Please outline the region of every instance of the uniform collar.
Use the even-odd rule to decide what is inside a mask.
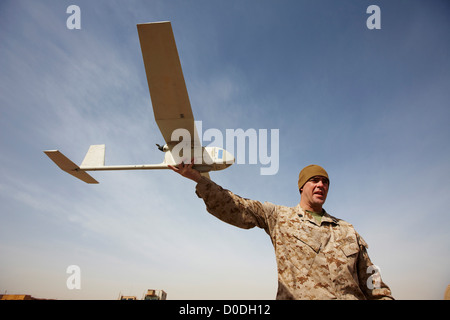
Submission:
[[[302,220],[306,220],[309,221],[314,224],[319,225],[319,224],[316,220],[312,215],[301,208],[300,204],[296,205],[296,210],[299,216]],[[325,209],[323,209],[324,213],[321,220],[321,224],[324,222],[339,224],[339,219],[336,218],[328,214]]]

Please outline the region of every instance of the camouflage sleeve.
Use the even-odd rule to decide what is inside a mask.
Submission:
[[[225,222],[240,228],[249,229],[256,226],[264,229],[269,233],[268,213],[271,210],[270,205],[253,200],[243,198],[223,188],[212,181],[204,177],[201,178],[196,187],[196,193],[198,197],[203,199],[206,205],[207,211],[216,217]]]
[[[394,300],[390,288],[383,282],[381,278],[380,269],[375,265],[371,261],[367,252],[368,246],[362,237],[357,233],[357,239],[360,249],[357,263],[358,267],[358,272],[359,282],[360,288],[368,300]]]

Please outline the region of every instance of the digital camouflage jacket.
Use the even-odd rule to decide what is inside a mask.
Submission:
[[[378,271],[370,260],[367,251],[368,246],[351,224],[325,213],[320,224],[308,213],[302,210],[301,206],[287,207],[243,198],[225,189],[208,179],[203,177],[196,187],[196,194],[204,200],[208,212],[225,222],[240,228],[249,229],[255,227],[263,228],[270,237],[275,250],[278,273],[278,288],[276,299],[393,299],[389,287],[381,281]]]

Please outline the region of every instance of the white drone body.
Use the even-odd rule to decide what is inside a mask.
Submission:
[[[194,120],[172,29],[170,22],[157,22],[137,25],[143,58],[155,119],[166,143],[164,146],[157,146],[162,151],[166,153],[163,162],[159,164],[125,165],[105,166],[105,145],[91,145],[81,165],[77,165],[57,150],[50,150],[44,151],[50,159],[54,161],[61,169],[87,183],[99,183],[86,171],[125,170],[137,170],[168,169],[170,165],[175,166],[182,162],[189,162],[194,158],[194,168],[209,178],[209,171],[223,170],[234,163],[234,157],[224,149],[216,147],[201,147]],[[172,134],[177,130],[183,130],[191,141],[183,140],[179,141],[177,135]]]

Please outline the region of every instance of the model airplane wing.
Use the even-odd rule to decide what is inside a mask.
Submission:
[[[185,129],[190,133],[192,145],[196,142],[201,146],[195,126],[194,119],[176,45],[170,21],[152,23],[138,24],[137,26],[150,95],[156,122],[168,147],[172,148],[174,144],[179,143],[179,140],[173,141],[172,134],[176,129]]]

